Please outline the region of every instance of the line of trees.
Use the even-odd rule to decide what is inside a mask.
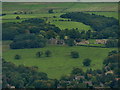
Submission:
[[[10,48],[13,49],[18,49],[31,48],[40,48],[45,47],[46,43],[46,40],[43,38],[39,36],[37,36],[33,34],[20,34],[22,35],[17,35],[14,39],[12,43],[10,44]]]
[[[45,53],[44,53],[41,51],[37,52],[36,55],[36,56],[40,58],[43,54],[45,54],[46,57],[50,57],[52,54],[53,53],[49,50],[46,50]]]

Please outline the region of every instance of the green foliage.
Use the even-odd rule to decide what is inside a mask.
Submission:
[[[118,65],[118,64],[120,56],[119,54],[114,54],[110,56],[109,56],[104,60],[103,64],[107,65],[106,66],[110,64],[116,64],[117,67]]]
[[[11,88],[7,85],[9,84],[11,86],[15,86],[15,88],[23,88],[32,87],[36,88],[35,87],[33,84],[38,80],[48,80],[47,74],[46,74],[42,72],[37,72],[37,68],[33,67],[26,67],[22,65],[20,66],[16,66],[13,64],[9,62],[7,62],[3,60],[2,62],[3,68],[3,74],[2,72],[3,78],[3,85],[2,83],[3,88]]]
[[[43,37],[48,38],[56,37],[57,34],[58,36],[58,34],[61,30],[57,27],[54,25],[49,24],[45,23],[43,19],[33,18],[31,19],[25,20],[20,23],[16,22],[18,23],[3,23],[3,27],[4,29],[2,33],[3,33],[3,38],[1,39],[6,40],[12,40],[14,39],[16,35],[25,34],[33,34],[37,35],[41,32],[39,31],[43,31],[46,33],[44,34],[45,36]]]
[[[15,59],[17,59],[17,60],[21,59],[21,56],[17,54],[16,56],[15,54]]]
[[[95,37],[98,38],[106,38],[113,37],[118,38],[117,34],[118,36],[118,31],[119,23],[117,19],[111,17],[107,17],[98,15],[85,13],[81,12],[73,12],[71,13],[67,13],[60,16],[62,18],[67,18],[72,20],[75,21],[84,23],[86,25],[90,25],[93,29],[93,30],[97,31],[93,34],[95,34],[94,37],[95,39]],[[88,39],[90,36],[88,32],[88,34]],[[115,30],[115,31],[112,30],[116,29]],[[111,28],[113,29],[110,29]]]
[[[32,18],[27,20],[22,21],[22,23],[30,23],[37,24],[44,23],[44,20],[42,19],[36,18]]]
[[[105,45],[107,48],[114,47],[118,47],[118,40],[114,39],[109,39],[106,43]]]
[[[71,53],[71,57],[74,58],[79,58],[79,53],[76,51],[72,51]]]
[[[90,66],[91,62],[92,61],[88,58],[86,58],[85,60],[84,58],[83,65],[86,66]]]
[[[65,41],[68,46],[74,46],[75,45],[74,40],[75,39],[68,39]]]
[[[50,30],[46,32],[46,38],[48,39],[52,38],[56,38],[57,34],[58,33],[56,33],[52,30]]]
[[[49,9],[51,10],[48,10],[48,13],[54,13],[53,9]]]
[[[43,54],[44,53],[40,51],[36,53],[36,56],[40,58]]]
[[[17,15],[16,19],[20,19],[19,15],[18,17]]]
[[[46,43],[46,40],[44,38],[36,36],[33,34],[21,34],[23,35],[19,35],[15,37],[13,42],[10,44],[10,48],[14,49],[18,49],[31,48],[40,48],[45,47]]]
[[[46,57],[50,57],[52,53],[50,50],[46,50],[48,51],[45,51],[45,55]]]
[[[114,50],[110,52],[109,51],[108,56],[111,56],[115,54],[118,54],[118,51],[116,50]]]
[[[78,68],[73,68],[72,72],[71,73],[71,74],[76,75],[83,75],[84,73],[82,69]]]

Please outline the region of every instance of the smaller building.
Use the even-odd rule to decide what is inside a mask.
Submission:
[[[83,76],[75,76],[75,80],[85,79],[85,77]]]
[[[108,39],[96,39],[95,45],[96,44],[106,44],[107,40]]]
[[[85,40],[87,41],[76,42],[76,45],[80,45],[89,44],[89,41]]]
[[[62,40],[58,39],[52,38],[48,40],[48,44],[55,45],[65,45],[65,44],[64,40]]]

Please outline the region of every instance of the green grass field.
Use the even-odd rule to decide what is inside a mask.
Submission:
[[[46,12],[50,9],[54,9],[56,13],[57,12],[66,12],[81,11],[117,11],[118,9],[118,3],[84,3],[72,2],[68,2],[64,3],[66,2],[60,3],[51,3],[53,2],[49,3],[44,3],[46,2],[40,3],[41,2],[37,3],[39,2],[34,3],[36,2],[26,3],[21,3],[15,2],[11,3],[13,2],[9,3],[11,2],[8,3],[4,2],[2,8],[3,6],[3,13],[12,13],[18,11],[29,11],[27,12],[31,11],[35,13],[48,13]]]
[[[8,3],[4,2],[2,8],[3,6],[3,13],[4,13],[8,14],[6,16],[2,16],[3,22],[20,22],[26,19],[31,18],[37,18],[50,17],[48,20],[48,21],[62,29],[66,29],[66,28],[70,29],[75,28],[87,30],[91,29],[92,30],[90,27],[90,26],[85,25],[82,23],[69,21],[69,22],[54,21],[53,23],[53,20],[63,19],[59,17],[61,16],[60,15],[67,12],[89,11],[117,11],[117,3],[74,3],[76,2],[69,3],[71,2],[67,3],[68,2],[60,3],[32,3],[34,2],[28,3],[21,3],[13,2],[15,3],[10,2]],[[118,13],[116,12],[88,12],[90,13],[94,13],[100,15],[104,15],[108,17],[114,17],[118,19]],[[17,14],[19,15],[12,14],[15,12],[21,12],[21,11],[29,13],[29,12],[33,12],[33,14]],[[49,9],[53,9],[55,13],[51,14],[48,13],[48,11]],[[16,16],[20,16],[21,18],[20,20],[16,20]],[[58,18],[53,18],[51,17],[56,16]]]
[[[54,14],[35,14],[21,15],[14,15],[10,14],[10,15],[3,16],[3,22],[20,22],[26,19],[33,18],[38,18],[49,17],[47,21],[47,22],[51,22],[50,23],[55,25],[61,29],[64,29],[69,28],[67,29],[77,28],[81,30],[91,30],[93,29],[89,26],[79,22],[67,21],[58,21],[59,20],[69,20],[67,19],[60,18],[60,15],[64,13],[56,13]],[[16,16],[20,16],[21,18],[19,21],[18,19],[17,21]],[[56,16],[58,18],[53,18],[53,16]],[[56,21],[52,21],[54,20],[58,20]]]
[[[56,22],[50,22],[55,25],[61,29],[64,29],[69,28],[67,29],[77,28],[81,30],[91,30],[93,29],[89,26],[79,22],[68,21],[70,22],[66,21],[61,21],[63,22],[59,21],[54,21]]]
[[[40,71],[47,73],[49,78],[59,78],[63,75],[69,75],[73,67],[79,67],[83,69],[84,70],[91,68],[94,69],[102,69],[102,63],[105,58],[106,58],[109,51],[113,50],[115,49],[104,48],[100,48],[86,47],[76,46],[72,47],[64,46],[48,46],[44,48],[28,49],[11,50],[9,50],[3,53],[3,58],[8,61],[15,63],[16,65],[20,65],[22,64],[26,66],[38,66]],[[50,57],[46,57],[44,56],[40,58],[38,58],[35,56],[36,52],[40,51],[44,51],[47,50],[51,50],[52,54],[52,56]],[[87,68],[82,65],[82,61],[86,58],[90,58],[92,61],[91,66]],[[70,56],[70,52],[72,51],[78,51],[80,55],[80,58],[76,59],[72,59]],[[14,57],[17,54],[21,55],[21,60],[15,60]]]

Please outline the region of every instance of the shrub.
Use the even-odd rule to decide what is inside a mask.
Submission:
[[[36,55],[37,57],[41,57],[43,54],[43,52],[41,51],[37,52]]]
[[[19,15],[18,17],[17,15],[16,19],[20,19]]]
[[[71,57],[74,58],[79,58],[79,53],[75,51],[72,51],[71,53]]]
[[[84,59],[83,64],[85,66],[90,66],[91,61],[88,57],[87,59]]]
[[[17,54],[16,56],[15,54],[15,59],[17,59],[17,60],[21,59],[21,56]]]
[[[53,9],[51,9],[47,12],[50,13],[54,13]]]
[[[45,50],[45,55],[46,57],[50,57],[51,55],[51,51],[47,50],[46,52]]]
[[[107,48],[114,47],[118,47],[118,40],[115,39],[111,39],[107,41],[105,45]]]

